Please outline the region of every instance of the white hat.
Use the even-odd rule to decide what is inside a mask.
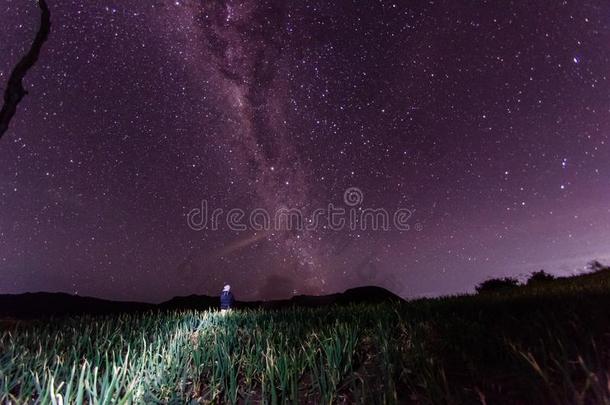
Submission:
[[[230,285],[228,285],[228,284],[223,287],[223,292],[227,292],[230,291],[231,288]]]

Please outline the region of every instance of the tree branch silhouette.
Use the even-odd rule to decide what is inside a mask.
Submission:
[[[4,103],[0,112],[0,139],[8,129],[11,120],[15,114],[19,103],[27,93],[23,86],[22,80],[28,72],[38,60],[40,52],[49,35],[51,23],[50,20],[50,11],[45,0],[37,0],[41,13],[40,25],[37,33],[27,54],[19,61],[10,74],[4,94]]]

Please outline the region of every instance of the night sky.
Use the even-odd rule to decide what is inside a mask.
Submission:
[[[24,84],[29,93],[20,105],[9,130],[0,140],[0,292],[61,291],[114,299],[161,301],[176,295],[215,294],[228,282],[238,298],[248,299],[331,293],[359,285],[381,285],[404,297],[472,291],[475,284],[491,276],[523,276],[539,268],[561,276],[581,271],[588,261],[610,259],[610,81],[610,2],[600,0],[540,1],[266,1],[142,0],[96,1],[48,0],[53,24],[50,37]],[[409,229],[278,229],[267,231],[216,229],[192,230],[187,223],[188,213],[206,201],[211,208],[252,210],[294,208],[308,212],[332,204],[345,207],[344,191],[355,186],[364,193],[359,208],[410,209]],[[0,0],[0,85],[3,89],[12,68],[28,49],[38,27],[39,11],[34,0]]]

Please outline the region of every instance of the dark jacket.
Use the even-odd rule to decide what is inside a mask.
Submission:
[[[233,306],[234,302],[234,298],[233,294],[229,291],[227,292],[222,292],[220,296],[220,308],[223,309],[229,309]]]

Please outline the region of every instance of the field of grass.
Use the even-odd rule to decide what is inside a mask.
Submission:
[[[105,404],[126,403],[266,403],[270,404],[389,403],[610,403],[609,356],[610,342],[610,276],[606,272],[519,288],[503,293],[375,304],[357,304],[316,309],[292,308],[274,311],[252,310],[235,311],[224,316],[214,311],[162,311],[108,316],[81,316],[19,324],[0,333],[0,403]]]

